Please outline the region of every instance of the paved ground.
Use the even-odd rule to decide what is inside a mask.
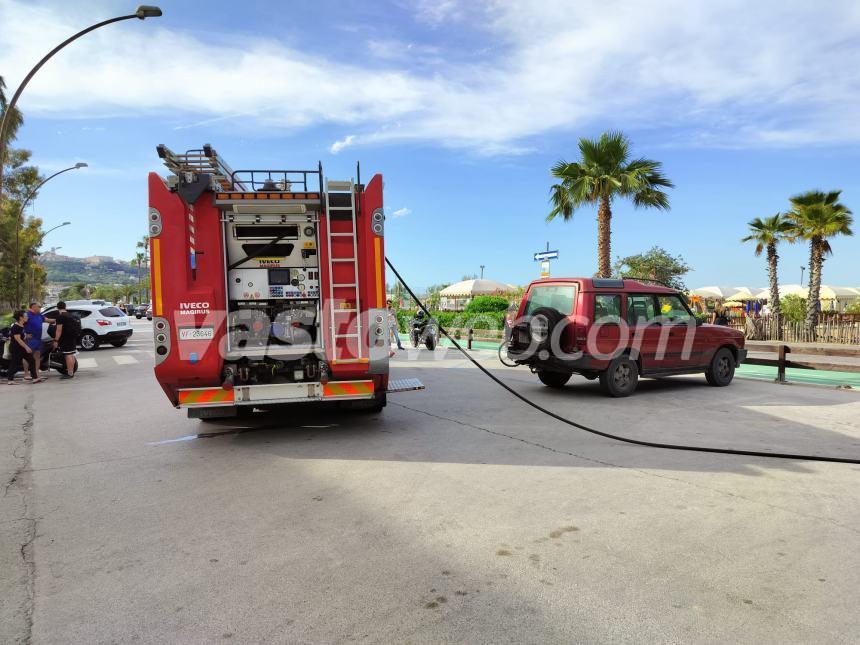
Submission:
[[[172,410],[150,374],[151,346],[138,322],[130,346],[86,354],[77,380],[1,388],[0,466],[4,486],[0,517],[0,642],[290,642],[703,642],[856,642],[860,636],[860,467],[648,450],[579,433],[516,402],[451,353],[439,361],[425,351],[398,355],[394,375],[419,377],[429,386],[426,392],[395,395],[382,415],[347,414],[303,407],[281,415],[263,415],[244,425],[246,431],[196,438],[208,426]],[[860,456],[860,395],[856,392],[738,380],[730,388],[710,389],[699,376],[643,382],[635,397],[615,401],[600,396],[594,383],[576,379],[562,392],[546,390],[527,371],[499,370],[510,383],[549,407],[604,429],[652,440]]]

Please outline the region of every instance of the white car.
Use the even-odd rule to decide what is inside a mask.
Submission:
[[[101,344],[107,343],[117,347],[125,345],[128,339],[132,334],[132,330],[129,317],[118,308],[110,305],[86,304],[77,304],[67,303],[67,311],[80,319],[81,325],[81,333],[78,343],[83,350],[90,351],[97,349]],[[49,325],[55,323],[58,315],[57,307],[53,306],[45,309],[43,313],[46,319],[43,328],[43,341],[50,341],[51,337],[47,332]]]

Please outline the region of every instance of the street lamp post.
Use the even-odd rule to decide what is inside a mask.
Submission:
[[[800,283],[801,287],[803,285],[803,281],[804,273],[806,268],[805,266],[801,266],[801,274]]]
[[[9,115],[14,111],[17,102],[28,83],[44,64],[63,48],[84,35],[104,26],[117,22],[136,18],[142,20],[151,17],[158,17],[162,15],[161,9],[156,6],[140,5],[133,14],[116,17],[97,23],[78,32],[58,45],[40,60],[30,71],[16,90],[5,110],[0,125],[0,199],[2,199],[3,173],[6,157],[6,130]]]
[[[156,6],[140,5],[133,14],[115,17],[92,25],[76,33],[59,44],[46,55],[30,70],[16,90],[6,108],[0,121],[0,206],[4,198],[3,177],[6,160],[6,132],[10,114],[13,112],[22,93],[28,84],[43,65],[62,49],[79,38],[97,29],[113,23],[136,18],[142,20],[151,17],[158,17],[162,15],[161,9]],[[15,273],[16,287],[16,301],[20,301],[19,267],[20,263],[20,214],[16,234],[16,269]],[[26,204],[39,187],[55,176],[61,173],[56,173],[41,183],[27,198],[22,206],[21,215]],[[75,168],[83,167],[76,163]],[[66,172],[70,168],[59,172]]]
[[[34,246],[33,252],[34,256],[34,262],[31,268],[31,281],[29,294],[30,294],[29,301],[37,300],[35,292],[35,277],[36,267],[38,264],[39,258],[45,254],[38,254],[38,249],[41,245],[48,234],[57,229],[71,224],[71,221],[66,221],[49,229],[40,235],[38,244]],[[53,251],[62,247],[54,247]]]
[[[43,186],[50,180],[59,175],[69,171],[88,167],[88,164],[84,162],[78,162],[73,166],[61,170],[51,175],[42,181],[29,192],[23,201],[18,213],[16,221],[15,269],[16,295],[16,304],[20,306],[20,285],[19,280],[20,258],[20,234],[23,227],[23,217],[27,204],[34,198],[38,191]],[[66,225],[62,223],[60,226]]]

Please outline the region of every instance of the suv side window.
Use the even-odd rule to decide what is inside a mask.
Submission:
[[[86,310],[69,309],[68,312],[76,315],[81,319],[85,318],[91,314],[93,312]]]
[[[676,323],[687,323],[693,318],[678,295],[661,295],[657,297],[661,318],[669,322]]]
[[[56,310],[52,310],[45,313],[44,316],[45,319],[50,321],[55,322],[59,314],[60,313]]]
[[[627,300],[627,321],[630,326],[641,325],[647,324],[656,317],[656,309],[653,295],[647,294],[643,295],[628,295]]]
[[[621,319],[621,296],[617,294],[596,294],[594,298],[594,321],[599,322],[608,323],[613,322],[618,323]]]

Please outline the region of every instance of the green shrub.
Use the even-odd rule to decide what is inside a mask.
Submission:
[[[434,319],[444,328],[465,328],[470,326],[474,329],[489,330],[501,330],[504,326],[504,311],[500,312],[472,313],[464,312],[441,311],[432,313]],[[404,333],[408,332],[410,322],[414,316],[415,312],[411,310],[399,310],[397,315],[399,330]]]
[[[790,294],[780,299],[780,308],[782,315],[787,321],[798,323],[805,321],[807,301],[799,296],[794,294]]]
[[[481,295],[473,298],[465,309],[466,313],[475,314],[480,313],[503,312],[508,308],[509,303],[506,297],[494,295]]]
[[[845,310],[846,313],[860,313],[860,299],[855,300],[848,305]]]

